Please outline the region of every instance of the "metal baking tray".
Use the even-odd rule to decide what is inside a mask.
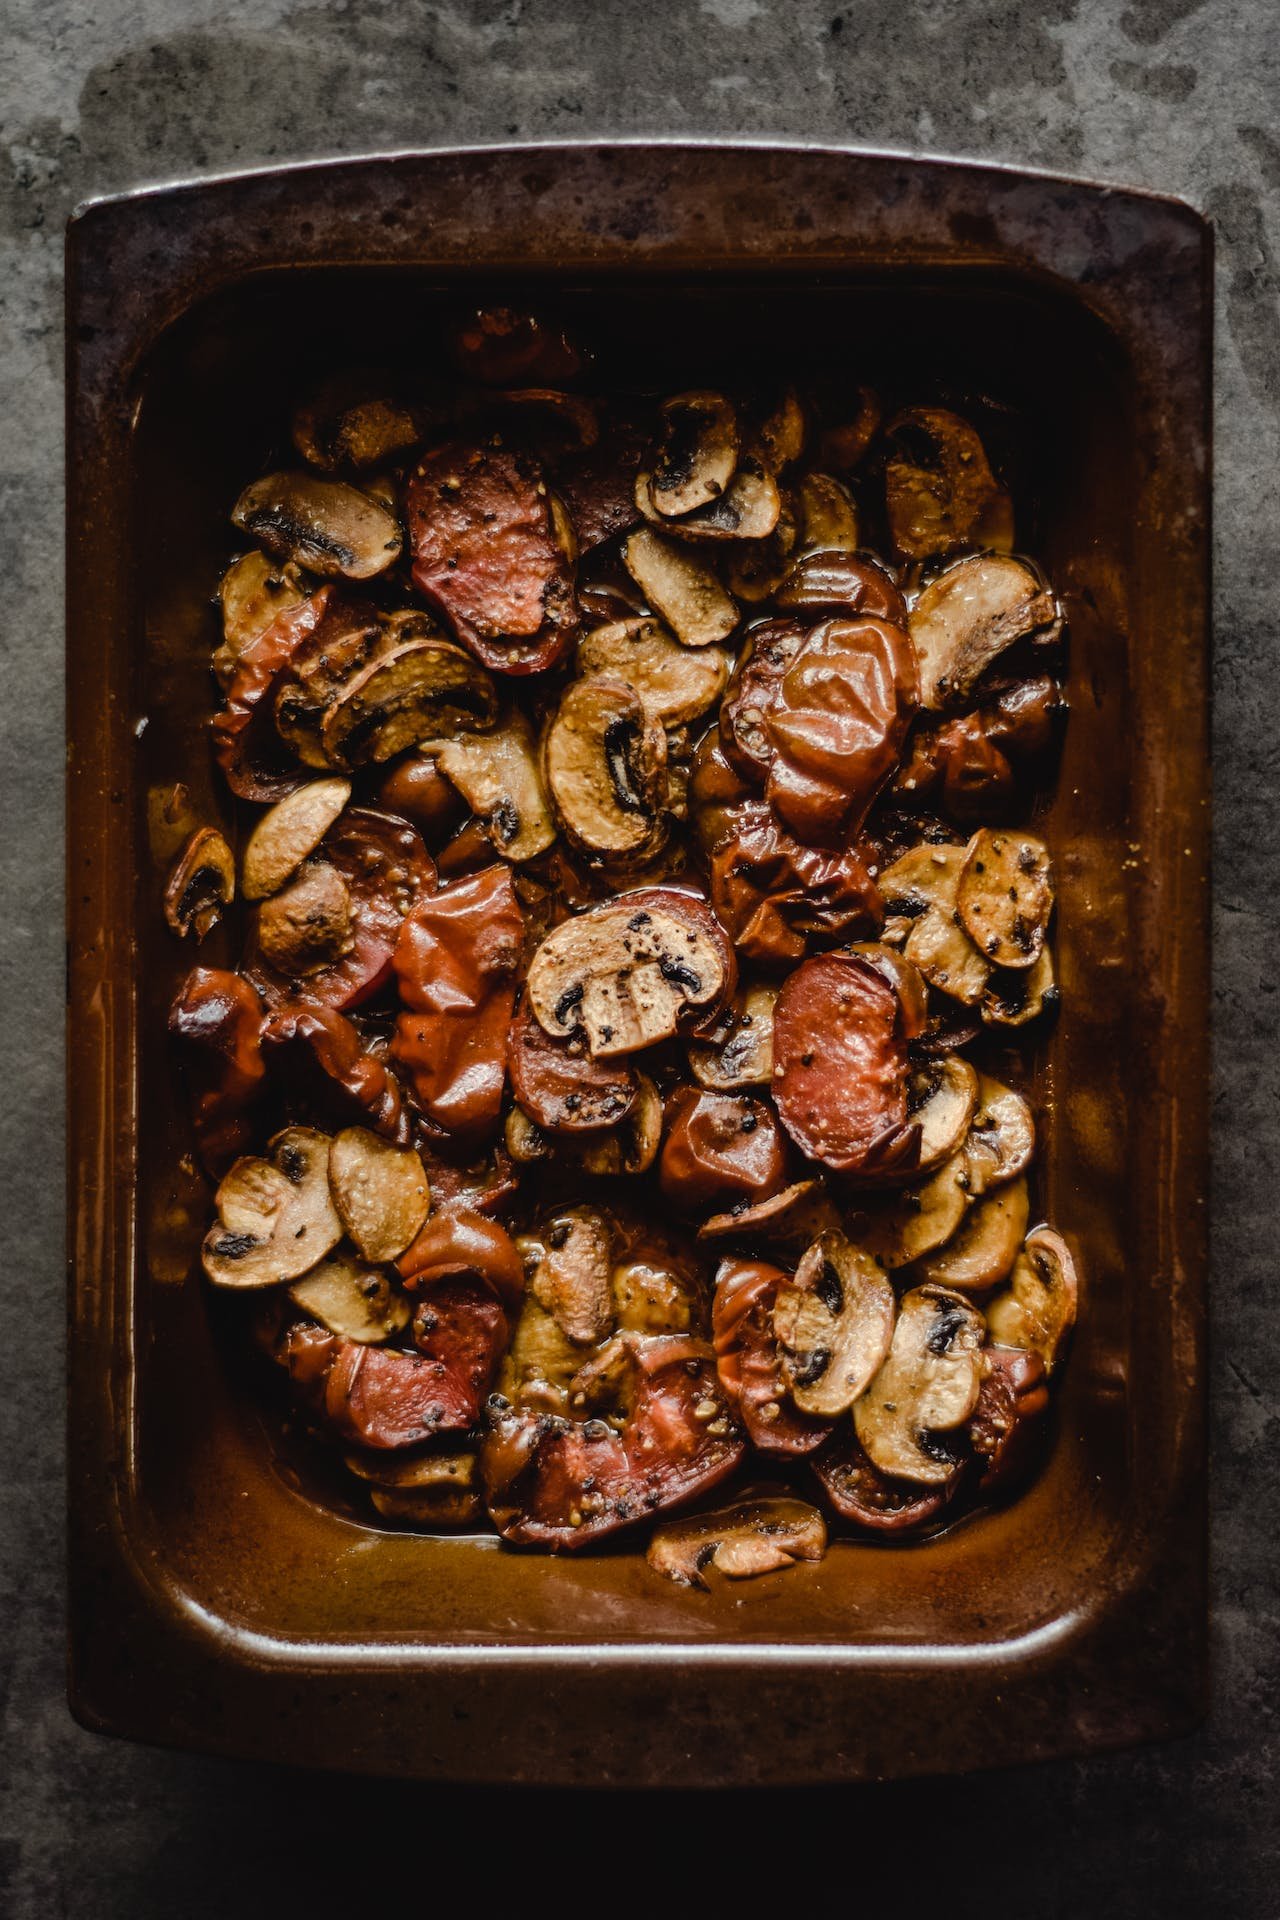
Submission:
[[[1071,181],[925,159],[779,146],[642,143],[427,152],[275,170],[94,202],[69,226],[69,905],[71,1706],[87,1726],[173,1746],[423,1778],[672,1785],[824,1781],[958,1770],[1112,1746],[1184,1730],[1199,1714],[1204,1684],[1204,1319],[1206,1272],[1210,232],[1178,202]],[[1058,952],[1065,1011],[1040,1061],[1046,1118],[1042,1202],[1079,1248],[1086,1290],[1047,1469],[1022,1498],[912,1547],[840,1543],[817,1568],[703,1595],[655,1581],[634,1551],[533,1559],[486,1541],[379,1531],[321,1499],[279,1450],[226,1354],[194,1254],[207,1201],[180,1164],[188,1136],[164,1035],[164,1008],[189,959],[164,931],[147,834],[148,788],[179,776],[216,810],[204,741],[211,587],[227,549],[226,505],[268,451],[264,414],[297,367],[366,355],[371,337],[407,347],[432,304],[469,292],[553,300],[637,344],[695,331],[792,364],[891,352],[929,383],[980,390],[1022,420],[1039,555],[1069,606],[1071,725],[1047,831],[1060,876]]]

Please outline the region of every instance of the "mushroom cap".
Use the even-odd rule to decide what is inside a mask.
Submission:
[[[858,1440],[875,1466],[887,1475],[925,1485],[943,1485],[956,1470],[954,1452],[935,1438],[965,1424],[977,1404],[981,1376],[980,1351],[986,1331],[982,1317],[963,1296],[941,1286],[927,1285],[914,1288],[902,1298],[888,1357],[853,1409]]]
[[[787,1569],[801,1561],[819,1561],[824,1555],[827,1542],[826,1525],[817,1510],[802,1500],[782,1496],[752,1499],[719,1511],[666,1523],[655,1530],[645,1556],[649,1568],[679,1585],[707,1588],[706,1571],[708,1567],[730,1579],[749,1578]]]
[[[385,571],[398,556],[404,539],[394,515],[371,495],[343,481],[322,478],[305,470],[270,474],[243,490],[232,513],[233,522],[281,561],[292,561],[321,576],[365,580]]]
[[[300,1278],[329,1253],[342,1236],[342,1224],[332,1204],[329,1182],[330,1137],[311,1129],[290,1126],[270,1142],[270,1158],[248,1157],[236,1161],[219,1185],[216,1200],[218,1220],[206,1236],[202,1252],[203,1268],[213,1284],[231,1288],[250,1288],[275,1285]]]
[[[793,1285],[778,1293],[772,1321],[785,1354],[781,1373],[795,1405],[804,1413],[832,1420],[847,1412],[868,1386],[888,1355],[894,1327],[896,1304],[892,1285],[871,1255],[839,1233],[827,1232],[807,1251],[797,1268]]]

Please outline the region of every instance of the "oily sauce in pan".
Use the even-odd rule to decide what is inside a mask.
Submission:
[[[1031,1473],[1076,1311],[1077,1276],[1064,1239],[1036,1214],[1036,1093],[1019,1061],[1056,1013],[1053,858],[1034,825],[1064,723],[1064,618],[1051,584],[1018,545],[1018,500],[967,413],[780,368],[770,387],[622,393],[594,380],[590,345],[536,314],[493,307],[460,316],[449,337],[454,377],[428,387],[369,372],[337,372],[295,408],[288,465],[244,478],[213,666],[210,747],[241,816],[238,854],[215,826],[196,825],[170,876],[163,907],[174,936],[195,942],[233,915],[237,969],[193,966],[170,1011],[200,1161],[216,1191],[202,1257],[207,1281],[244,1308],[243,1341],[266,1355],[300,1421],[339,1468],[359,1511],[423,1531],[491,1528],[512,1544],[558,1552],[622,1538],[678,1583],[745,1577],[821,1556],[830,1530],[905,1541]]]

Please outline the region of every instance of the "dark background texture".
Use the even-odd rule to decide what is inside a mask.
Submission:
[[[177,1920],[389,1909],[407,1869],[415,1905],[544,1897],[719,1902],[740,1870],[758,1903],[811,1902],[824,1882],[856,1908],[879,1891],[903,1914],[1032,1911],[1042,1920],[1212,1914],[1269,1920],[1280,1911],[1276,1727],[1280,1470],[1272,1203],[1278,1135],[1274,950],[1280,859],[1273,825],[1279,704],[1273,638],[1280,500],[1280,10],[1266,0],[733,0],[349,0],[5,0],[0,10],[0,648],[5,696],[0,714],[0,1030],[6,1050],[0,1137],[7,1200],[0,1389],[0,1913],[7,1920]],[[62,1532],[62,528],[62,240],[66,215],[84,196],[216,170],[403,146],[645,133],[773,136],[1028,164],[1183,195],[1214,218],[1218,237],[1215,600],[1215,1241],[1212,1328],[1212,1714],[1192,1738],[1135,1753],[973,1779],[771,1796],[544,1797],[391,1785],[239,1766],[123,1746],[80,1731],[65,1709]]]

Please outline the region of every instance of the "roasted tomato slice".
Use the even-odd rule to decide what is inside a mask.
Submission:
[[[718,1377],[726,1393],[736,1407],[752,1444],[763,1453],[808,1454],[818,1448],[831,1430],[830,1424],[797,1411],[786,1394],[781,1375],[781,1355],[772,1324],[772,1311],[779,1290],[793,1283],[780,1267],[758,1260],[730,1259],[722,1263],[717,1275],[712,1311]]]
[[[619,1430],[605,1418],[571,1421],[502,1403],[490,1403],[491,1433],[481,1454],[490,1514],[505,1539],[556,1551],[577,1549],[708,1492],[731,1473],[742,1457],[745,1442],[718,1380],[709,1349],[701,1342],[681,1337],[625,1335],[620,1340],[630,1375],[630,1399]]]
[[[859,825],[877,791],[894,770],[918,696],[918,672],[912,643],[906,631],[876,619],[829,620],[812,629],[782,677],[776,697],[763,719],[771,753],[766,794],[782,821],[803,841],[837,845]]]
[[[423,1356],[446,1367],[451,1377],[459,1381],[467,1392],[468,1425],[475,1423],[492,1385],[497,1366],[508,1339],[508,1322],[499,1298],[483,1279],[460,1276],[433,1281],[424,1291],[413,1317],[412,1329],[415,1346]]]
[[[555,664],[571,643],[578,620],[569,534],[558,525],[556,505],[537,466],[508,450],[454,442],[427,453],[409,483],[406,505],[416,586],[452,625],[460,641],[491,670],[520,675],[541,671]]]
[[[641,518],[635,504],[635,479],[650,438],[637,421],[622,417],[607,424],[598,442],[556,464],[555,482],[569,512],[580,550],[584,553],[633,528]]]
[[[357,1117],[386,1138],[405,1144],[409,1132],[399,1084],[380,1057],[365,1049],[361,1034],[349,1019],[332,1007],[289,1000],[266,1019],[261,1038],[267,1058],[307,1088],[318,1107],[331,1110],[343,1122]]]
[[[302,772],[280,741],[271,718],[271,702],[267,697],[324,618],[335,590],[327,586],[283,612],[239,654],[225,697],[225,705],[210,721],[215,758],[233,792],[245,799],[257,802],[275,801],[297,784]]]
[[[937,1517],[952,1497],[961,1479],[961,1466],[944,1485],[927,1487],[888,1476],[875,1467],[862,1448],[850,1422],[845,1421],[812,1461],[813,1470],[833,1510],[841,1517],[869,1530],[896,1532],[918,1527]]]
[[[774,595],[776,605],[802,617],[841,616],[846,618],[865,617],[882,620],[904,631],[907,626],[907,611],[902,594],[889,574],[876,561],[841,549],[815,549],[800,555]]]
[[[522,1258],[507,1230],[494,1220],[466,1207],[453,1206],[434,1212],[396,1264],[407,1288],[413,1292],[436,1287],[439,1283],[473,1276],[487,1284],[504,1307],[515,1311],[523,1297],[525,1276]]]
[[[982,1470],[979,1485],[984,1492],[1015,1482],[1031,1465],[1041,1428],[1040,1418],[1050,1404],[1045,1369],[1039,1354],[1021,1349],[992,1346],[983,1350],[980,1395],[969,1426],[970,1442]]]
[[[767,779],[775,750],[765,722],[777,701],[783,679],[809,637],[809,630],[797,620],[774,620],[757,627],[750,633],[747,647],[727,689],[719,714],[719,735],[725,757],[740,776],[759,788]]]
[[[418,903],[404,921],[393,960],[405,1011],[398,1017],[392,1053],[409,1074],[417,1101],[429,1119],[448,1133],[475,1136],[490,1130],[498,1123],[507,1064],[507,1048],[524,927],[509,868],[497,866],[453,882]]]
[[[767,805],[748,802],[728,813],[729,830],[714,849],[711,866],[711,899],[717,915],[743,956],[765,966],[788,965],[801,959],[812,948],[875,935],[883,925],[884,911],[878,888],[859,855],[851,849],[836,851],[803,845],[780,826]]]
[[[427,1172],[434,1211],[470,1210],[490,1218],[503,1212],[520,1189],[520,1168],[513,1162],[500,1138],[479,1152],[465,1140],[445,1140],[433,1131],[431,1139],[419,1137],[416,1148]]]
[[[187,977],[169,1013],[169,1030],[178,1042],[191,1097],[192,1120],[202,1164],[211,1175],[218,1178],[250,1144],[253,1108],[261,1091],[266,1068],[261,1045],[264,1015],[257,993],[245,978],[229,971],[197,967]]]
[[[580,1031],[562,1040],[546,1034],[523,1000],[513,1020],[509,1043],[509,1061],[513,1091],[522,1109],[539,1128],[554,1134],[580,1133],[611,1127],[626,1117],[635,1103],[638,1087],[635,1073],[626,1058],[593,1058]]]
[[[349,897],[350,948],[322,971],[288,979],[258,953],[251,954],[245,970],[270,1007],[277,1008],[292,1000],[350,1010],[372,997],[390,981],[394,953],[406,913],[418,898],[435,887],[436,869],[417,831],[401,818],[369,808],[346,808],[317,850],[317,860],[336,872]]]
[[[493,1293],[479,1281],[442,1281],[418,1307],[414,1324],[415,1352],[341,1342],[326,1377],[324,1402],[326,1415],[342,1437],[359,1445],[386,1451],[415,1446],[438,1434],[465,1431],[476,1424],[507,1337],[507,1319]]]
[[[870,1179],[906,1174],[919,1156],[919,1134],[907,1121],[908,1052],[898,999],[888,981],[867,961],[851,955],[826,955],[805,961],[784,982],[774,1010],[774,1096],[782,1124],[803,1153],[837,1171]]]
[[[670,1097],[665,1114],[665,1136],[658,1168],[662,1192],[677,1210],[688,1215],[703,1209],[719,1211],[738,1203],[752,1204],[777,1192],[788,1183],[788,1146],[769,1103],[749,1095],[713,1093],[685,1084]]]

